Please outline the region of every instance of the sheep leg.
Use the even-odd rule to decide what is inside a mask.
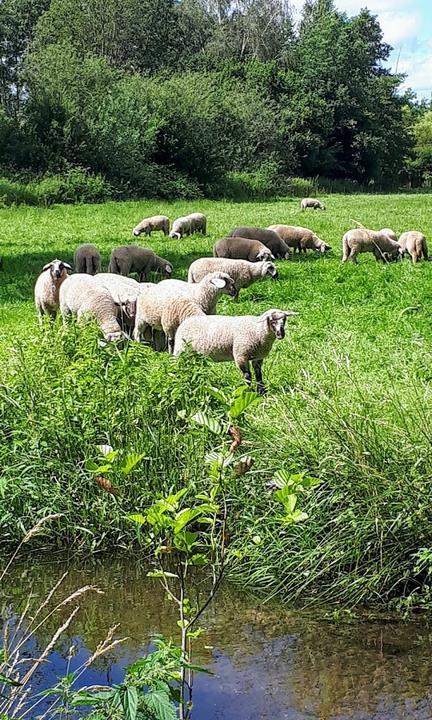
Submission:
[[[417,263],[418,258],[417,251],[415,250],[413,250],[411,256],[412,262],[413,264]]]
[[[173,336],[168,336],[168,351],[171,356],[174,352],[175,337]]]
[[[252,363],[256,379],[257,385],[257,390],[258,394],[265,394],[266,390],[263,380],[262,371],[262,360],[253,360]]]
[[[242,373],[246,384],[250,386],[252,378],[248,359],[244,357],[235,358],[235,362],[237,366]]]
[[[352,262],[356,264],[358,263],[357,254],[358,256],[358,251],[354,248],[352,249],[351,249],[350,253],[347,259],[352,261]]]

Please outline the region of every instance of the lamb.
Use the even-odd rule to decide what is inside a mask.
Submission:
[[[314,198],[304,198],[303,200],[302,198],[300,205],[302,210],[309,209],[307,208],[326,210],[325,205],[318,200]]]
[[[171,281],[174,285],[161,283],[140,296],[137,301],[137,308],[134,335],[134,339],[139,341],[144,330],[149,326],[154,329],[161,330],[167,335],[169,352],[173,353],[175,332],[183,320],[193,315],[204,315],[214,313],[218,299],[223,293],[234,295],[235,291],[234,281],[224,273],[213,273],[205,277],[194,290],[186,283],[179,286],[180,281]]]
[[[169,218],[164,215],[157,215],[147,218],[143,219],[138,225],[134,227],[132,233],[134,236],[138,236],[144,233],[146,236],[150,236],[152,231],[159,230],[163,232],[166,237],[169,233]]]
[[[184,236],[192,234],[192,221],[190,216],[184,216],[178,218],[174,220],[170,234],[169,232],[169,237],[180,239]]]
[[[232,260],[224,258],[215,258],[205,257],[195,261],[189,266],[188,279],[188,283],[198,283],[209,273],[217,271],[225,272],[234,280],[236,291],[235,297],[237,298],[241,289],[247,287],[260,278],[270,277],[275,280],[278,276],[276,268],[272,262],[266,261],[260,261],[255,263],[244,260]]]
[[[268,228],[276,231],[286,244],[288,246],[294,248],[294,253],[297,249],[299,253],[303,251],[305,254],[307,249],[314,249],[322,253],[331,251],[331,246],[328,245],[309,229],[298,226],[292,226],[280,224],[273,225]]]
[[[126,338],[126,334],[122,331],[119,321],[120,309],[107,289],[97,284],[94,279],[85,274],[73,274],[61,285],[59,297],[61,314],[64,320],[71,315],[76,315],[79,320],[88,315],[94,316],[106,340],[114,342]]]
[[[373,253],[377,261],[383,260],[385,262],[392,260],[397,260],[400,254],[400,245],[385,234],[378,232],[366,229],[357,228],[349,231],[343,236],[343,253],[342,262],[346,262],[349,260],[356,263],[358,262],[357,257],[359,253],[369,252]]]
[[[204,235],[206,234],[207,224],[207,219],[205,215],[201,213],[192,213],[187,216],[191,222],[191,234],[200,232]]]
[[[283,339],[285,335],[285,321],[288,316],[298,314],[291,311],[284,311],[277,309],[271,309],[259,316],[232,316],[192,317],[182,322],[177,331],[175,339],[174,352],[175,356],[179,355],[188,345],[196,352],[211,358],[217,362],[233,360],[242,373],[247,384],[251,383],[250,361],[252,362],[257,384],[257,389],[260,394],[265,393],[265,388],[262,375],[262,363],[271,350],[275,338]]]
[[[39,314],[40,318],[45,314],[53,318],[56,316],[59,305],[59,292],[61,286],[68,276],[67,271],[72,269],[69,264],[57,259],[56,259],[45,265],[35,284],[34,293],[36,308]]]
[[[142,247],[137,245],[126,245],[115,248],[112,252],[108,270],[112,273],[120,274],[126,276],[133,272],[138,273],[140,282],[145,281],[149,272],[153,271],[165,275],[171,275],[172,271],[172,265],[166,260],[158,256],[149,248]]]
[[[424,235],[417,231],[407,231],[402,234],[399,239],[400,253],[402,258],[407,252],[411,258],[413,263],[416,263],[420,259],[428,260],[428,251],[426,239]]]
[[[231,233],[231,237],[242,237],[259,241],[268,247],[275,258],[289,258],[289,248],[276,231],[271,229],[245,226],[235,228]]]
[[[75,271],[78,273],[87,273],[91,275],[94,275],[100,272],[101,268],[101,256],[99,251],[95,245],[91,244],[83,244],[76,249],[74,255],[74,261]]]
[[[273,260],[274,257],[269,248],[258,240],[252,240],[247,238],[235,237],[227,237],[218,241],[213,248],[213,256],[222,258],[247,260],[251,262],[255,262],[263,260]]]

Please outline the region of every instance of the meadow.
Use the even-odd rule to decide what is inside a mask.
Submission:
[[[252,203],[147,201],[39,208],[25,206],[0,210],[0,253],[3,257],[0,287],[0,533],[3,544],[12,544],[47,511],[64,513],[45,538],[44,545],[86,553],[141,552],[126,514],[144,508],[156,494],[190,483],[199,488],[205,482],[204,453],[213,447],[211,434],[187,421],[196,411],[217,407],[214,386],[230,393],[242,383],[240,372],[231,364],[215,364],[192,355],[176,360],[132,343],[125,351],[99,347],[96,327],[39,327],[33,304],[33,284],[43,265],[55,257],[71,262],[76,245],[92,241],[102,250],[105,269],[112,247],[132,241],[131,228],[143,217],[161,212],[172,218],[197,209],[208,216],[208,235],[175,240],[158,235],[138,240],[172,262],[176,277],[185,279],[190,262],[211,252],[213,243],[237,225],[301,224],[311,228],[334,249],[325,258],[313,254],[278,262],[279,280],[260,282],[241,292],[238,303],[224,297],[219,304],[219,314],[258,314],[272,307],[296,310],[300,315],[287,321],[287,339],[276,343],[263,368],[269,392],[245,419],[243,448],[256,460],[251,472],[233,482],[230,492],[234,519],[230,528],[232,547],[239,549],[238,561],[231,569],[231,579],[245,587],[301,603],[334,602],[346,606],[378,604],[402,608],[429,606],[432,575],[432,435],[431,348],[432,264],[403,262],[384,265],[363,254],[357,266],[340,264],[342,235],[356,220],[372,228],[420,229],[432,240],[432,195],[332,195],[325,198],[327,212],[300,212],[298,198]],[[272,508],[267,484],[277,469],[308,473],[323,482],[301,503],[309,518],[303,523],[281,527]],[[122,494],[116,497],[102,491],[86,468],[86,462],[96,457],[99,442],[145,455],[128,478],[113,477]]]

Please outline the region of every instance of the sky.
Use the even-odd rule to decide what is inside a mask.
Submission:
[[[419,98],[432,99],[432,0],[336,0],[335,4],[337,8],[346,12],[350,15],[356,15],[362,7],[367,7],[373,14],[377,15],[384,34],[384,40],[394,48],[388,63],[392,70],[407,74],[403,88],[412,88]]]

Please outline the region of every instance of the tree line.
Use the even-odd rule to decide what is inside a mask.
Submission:
[[[3,0],[0,4],[0,163],[4,174],[33,174],[60,173],[78,167],[103,177],[119,192],[132,195],[182,196],[221,193],[240,181],[265,189],[277,189],[287,177],[320,177],[391,189],[405,183],[420,185],[428,180],[432,166],[432,112],[427,103],[417,104],[413,95],[399,91],[404,77],[384,68],[391,49],[385,42],[377,19],[366,9],[353,18],[339,11],[330,0],[306,0],[299,23],[295,26],[287,0]]]

